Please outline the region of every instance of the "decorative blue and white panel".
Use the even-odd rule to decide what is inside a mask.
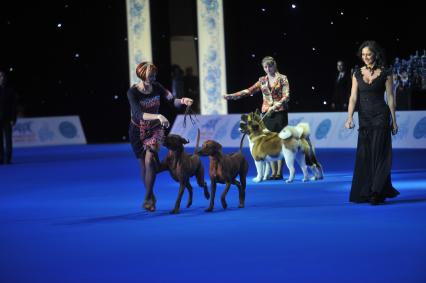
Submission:
[[[225,54],[224,37],[223,10],[222,0],[197,0],[198,39],[199,51],[200,89],[200,106],[201,114],[205,115],[222,114],[227,114],[227,103],[221,96],[227,93],[226,82]]]
[[[129,55],[129,71],[130,85],[135,84],[138,80],[135,71],[137,64],[144,61],[152,61],[151,29],[150,22],[150,0],[126,0],[127,8],[127,22],[128,38],[127,36]]]

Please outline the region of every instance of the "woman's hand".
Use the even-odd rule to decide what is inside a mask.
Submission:
[[[396,135],[398,132],[398,126],[395,121],[392,125],[392,135]]]
[[[158,114],[157,117],[158,121],[159,120],[162,127],[167,128],[171,125],[170,124],[167,118],[160,114]]]
[[[234,98],[233,95],[229,94],[225,94],[224,96],[223,94],[223,98],[226,100],[235,100],[235,96]]]
[[[193,100],[190,98],[183,97],[182,99],[181,97],[181,102],[183,105],[190,106],[193,104]]]
[[[352,129],[356,126],[355,125],[353,121],[352,118],[348,118],[345,123],[345,127],[348,129]]]

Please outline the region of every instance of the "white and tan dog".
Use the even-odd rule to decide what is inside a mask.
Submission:
[[[286,182],[293,182],[295,175],[294,163],[296,160],[303,172],[303,177],[302,181],[309,181],[307,165],[309,165],[314,175],[310,180],[318,180],[323,178],[323,173],[321,164],[317,161],[313,147],[309,139],[310,129],[308,123],[300,123],[295,126],[287,126],[279,133],[270,132],[264,125],[258,111],[242,115],[240,123],[240,131],[247,134],[249,140],[250,150],[256,165],[257,175],[253,180],[255,182],[266,180],[269,175],[269,162],[284,159],[289,170],[289,176]]]

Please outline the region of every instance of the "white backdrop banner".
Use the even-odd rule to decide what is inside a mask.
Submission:
[[[35,146],[56,145],[79,144],[86,144],[86,139],[78,116],[60,116],[56,117],[25,118],[19,118],[13,129],[13,147],[30,147]]]
[[[226,100],[222,99],[222,95],[227,94],[226,83],[225,49],[224,42],[223,7],[222,0],[197,0],[197,12],[198,34],[199,53],[200,93],[200,110],[203,115],[218,114],[227,114],[227,104]]]
[[[354,130],[348,130],[343,126],[348,114],[333,112],[329,113],[325,112],[319,113],[289,113],[289,125],[295,125],[301,122],[305,122],[309,123],[311,130],[311,140],[315,147],[320,148],[355,148],[357,144],[358,130],[358,120],[357,113],[354,114],[354,119],[356,126]],[[210,139],[216,140],[226,147],[238,147],[241,139],[242,135],[239,131],[240,114],[230,114],[228,115],[207,115],[197,116],[197,123],[194,127],[188,120],[185,129],[183,126],[183,116],[179,114],[172,128],[171,133],[180,135],[188,139],[190,142],[189,146],[195,146],[195,141],[198,127],[201,132],[201,142]],[[426,111],[399,111],[397,114],[397,120],[399,128],[399,133],[392,137],[393,148],[426,148]],[[249,146],[246,140],[243,146]]]
[[[130,86],[139,81],[135,72],[137,64],[138,64],[144,61],[152,61],[151,29],[150,22],[150,0],[126,0],[127,14],[128,47],[129,57],[129,70]]]

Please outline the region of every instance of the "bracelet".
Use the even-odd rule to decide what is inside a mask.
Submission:
[[[161,114],[157,114],[156,119],[160,120]]]
[[[184,102],[184,98],[181,98],[181,99],[180,103],[182,104],[186,104]]]

